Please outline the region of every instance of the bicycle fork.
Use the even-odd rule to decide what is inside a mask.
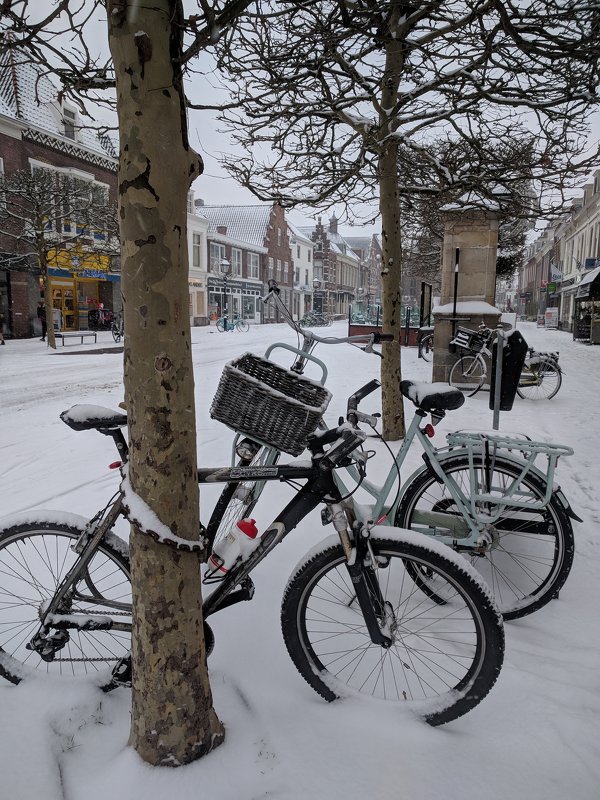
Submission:
[[[377,576],[378,564],[370,542],[370,530],[368,525],[354,521],[352,536],[348,530],[348,514],[341,504],[328,504],[328,510],[346,557],[346,567],[353,585],[355,596],[360,608],[372,642],[386,649],[391,647],[393,640],[387,633],[393,620],[393,610],[390,604],[384,601]]]

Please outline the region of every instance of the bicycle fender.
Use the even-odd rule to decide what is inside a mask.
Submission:
[[[566,513],[570,518],[575,520],[581,523],[584,520],[578,516],[573,510],[569,502],[564,494],[560,488],[553,491],[553,497],[555,497],[561,505]]]

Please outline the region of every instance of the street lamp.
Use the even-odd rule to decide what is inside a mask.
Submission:
[[[225,258],[219,262],[218,272],[223,281],[223,316],[228,323],[229,319],[229,312],[227,298],[227,283],[228,279],[231,274],[231,263]]]

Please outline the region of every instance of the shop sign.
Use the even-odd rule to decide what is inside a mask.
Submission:
[[[110,271],[111,259],[109,255],[87,251],[82,248],[80,244],[70,249],[49,250],[47,262],[50,268],[59,269],[76,274],[81,277],[96,277],[105,278],[107,273]]]
[[[552,328],[557,329],[558,327],[558,308],[549,308],[545,310],[545,326],[548,330]]]
[[[549,293],[553,293],[556,292],[556,283],[548,283],[547,285],[547,289]]]

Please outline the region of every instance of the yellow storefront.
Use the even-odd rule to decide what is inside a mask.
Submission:
[[[85,252],[76,247],[69,250],[53,251],[48,256],[48,281],[52,302],[55,329],[61,331],[86,330],[92,327],[102,327],[102,320],[112,312],[121,309],[114,307],[115,290],[114,283],[120,281],[120,276],[110,272],[111,257],[107,255]]]

